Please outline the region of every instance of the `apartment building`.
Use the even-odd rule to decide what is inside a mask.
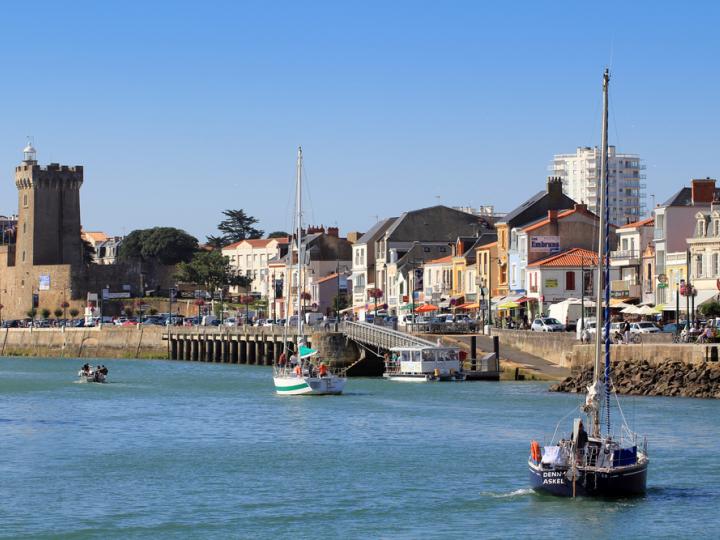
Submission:
[[[637,154],[617,153],[615,146],[608,146],[608,180],[609,194],[608,203],[610,222],[618,226],[639,221],[644,212],[645,194],[645,166]],[[587,204],[592,213],[598,213],[601,159],[601,150],[597,147],[578,147],[574,154],[556,154],[550,167],[552,175],[562,178],[563,192],[576,201]]]

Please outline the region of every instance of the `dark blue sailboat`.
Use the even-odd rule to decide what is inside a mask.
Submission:
[[[603,110],[600,188],[600,218],[596,289],[596,329],[604,327],[604,332],[596,331],[595,342],[595,358],[593,382],[589,387],[585,402],[581,408],[586,414],[590,429],[589,435],[585,432],[581,418],[575,418],[572,437],[556,441],[557,427],[550,446],[540,447],[538,442],[532,440],[530,457],[528,461],[530,484],[534,490],[560,496],[572,497],[580,496],[620,497],[642,495],[646,490],[647,471],[649,462],[646,441],[630,430],[624,420],[617,435],[611,431],[610,403],[612,388],[610,349],[608,238],[609,232],[608,191],[608,100],[609,72],[606,68],[603,78]],[[603,340],[604,344],[604,371],[601,365]],[[605,417],[605,426],[601,426],[602,411]]]

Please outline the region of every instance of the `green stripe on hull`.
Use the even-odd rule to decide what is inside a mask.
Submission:
[[[303,383],[301,384],[290,386],[280,386],[276,387],[276,391],[280,392],[297,390],[309,387],[307,383]]]

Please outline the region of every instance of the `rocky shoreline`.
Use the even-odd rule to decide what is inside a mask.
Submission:
[[[666,362],[654,365],[647,361],[635,362],[618,361],[613,363],[612,371],[616,393],[626,395],[661,396],[671,396],[720,399],[720,366],[717,362],[711,363],[688,364],[681,362]],[[585,392],[592,379],[592,367],[588,367],[558,383],[550,387],[550,391],[577,393]]]

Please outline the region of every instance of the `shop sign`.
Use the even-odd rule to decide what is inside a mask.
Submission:
[[[545,283],[544,287],[547,288],[557,288],[558,286],[558,280],[553,278],[548,278],[550,279],[545,279]]]

